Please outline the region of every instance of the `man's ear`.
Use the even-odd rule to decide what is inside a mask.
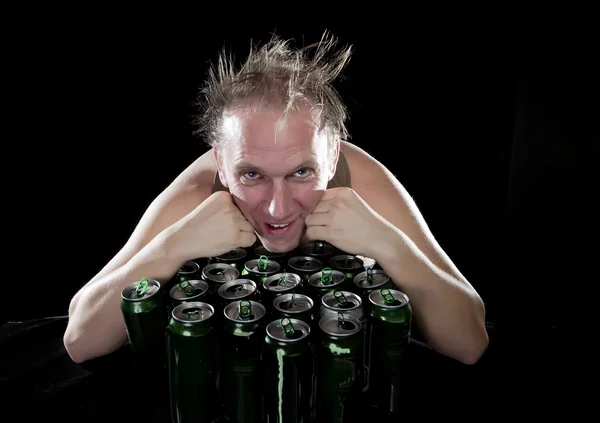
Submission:
[[[217,166],[219,179],[222,185],[227,188],[228,187],[226,177],[223,170],[223,166],[222,161],[223,157],[219,153],[218,149],[214,147],[213,151],[215,160]]]
[[[333,147],[330,147],[330,151],[329,152],[330,156],[331,164],[329,171],[328,180],[331,181],[335,175],[337,167],[339,157],[340,147],[341,144],[339,138],[336,138]]]

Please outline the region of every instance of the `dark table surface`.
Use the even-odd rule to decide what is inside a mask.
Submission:
[[[560,410],[572,413],[582,409],[573,406],[576,386],[568,341],[560,331],[547,327],[516,329],[512,327],[503,328],[489,324],[490,345],[484,356],[474,365],[466,365],[443,356],[418,341],[411,343],[407,360],[406,415],[426,419],[433,416],[457,417],[461,419],[478,420],[505,415],[556,416]],[[62,339],[67,323],[66,315],[19,322],[7,322],[0,329],[0,338],[2,401],[1,421],[12,422],[38,421],[81,422],[170,422],[168,404],[159,399],[165,397],[163,387],[133,375],[131,354],[127,345],[109,355],[81,364],[74,363],[65,351]],[[364,416],[359,421],[368,421],[370,416]]]

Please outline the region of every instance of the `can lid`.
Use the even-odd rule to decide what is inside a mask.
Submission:
[[[247,300],[240,300],[229,303],[224,309],[224,314],[226,318],[237,323],[250,323],[258,321],[266,315],[266,308],[261,304],[259,302]]]
[[[267,248],[262,245],[258,246],[254,249],[254,254],[257,256],[265,256],[272,260],[275,259],[280,258],[285,256],[285,253],[277,253],[269,251]]]
[[[194,261],[190,260],[191,261],[186,261],[180,268],[177,272],[177,274],[182,275],[187,275],[192,274],[200,270],[200,268],[199,264]]]
[[[362,323],[353,317],[345,316],[341,313],[336,316],[326,316],[321,318],[319,322],[319,326],[322,331],[328,335],[341,336],[341,337],[350,336],[359,332],[362,328]]]
[[[246,297],[252,294],[256,291],[256,283],[249,279],[237,279],[233,281],[227,282],[219,287],[217,292],[220,297],[229,300],[234,299],[238,299]]]
[[[345,281],[345,276],[342,272],[326,267],[319,272],[312,274],[309,278],[308,283],[312,286],[318,288],[326,288],[335,286],[340,284]]]
[[[296,256],[288,259],[288,266],[297,271],[306,272],[315,272],[319,270],[323,267],[323,263],[315,257],[307,256]]]
[[[219,256],[215,257],[217,260],[228,261],[236,261],[241,259],[247,256],[247,251],[244,249],[240,247],[231,250]]]
[[[125,287],[122,291],[121,295],[124,300],[133,302],[145,300],[154,296],[159,291],[161,286],[158,281],[146,278],[142,278],[140,281],[132,283]]]
[[[288,343],[298,342],[308,337],[310,333],[310,328],[308,324],[300,320],[285,317],[281,319],[275,320],[268,324],[266,330],[267,336],[277,341]]]
[[[335,268],[343,270],[349,270],[364,269],[364,263],[360,259],[355,256],[351,255],[338,255],[333,257],[329,261],[329,265]]]
[[[326,293],[321,299],[322,305],[327,308],[332,310],[339,311],[345,311],[352,310],[358,308],[362,305],[362,301],[360,297],[353,293],[347,291],[335,290],[335,291]]]
[[[214,307],[204,302],[186,302],[188,303],[183,303],[175,307],[172,311],[172,315],[175,320],[185,323],[197,323],[205,321],[211,318],[214,314]]]
[[[288,313],[293,314],[302,313],[308,311],[312,309],[314,304],[313,300],[308,296],[301,294],[293,293],[288,294],[284,294],[277,297],[273,300],[273,307],[279,311]]]
[[[318,256],[323,256],[333,254],[335,251],[335,247],[328,243],[324,241],[314,241],[316,242],[311,242],[307,244],[304,244],[301,248],[302,253],[307,255]]]
[[[170,293],[170,297],[177,300],[184,299],[189,299],[194,298],[200,296],[206,292],[209,288],[208,283],[204,281],[200,280],[192,280],[188,281],[183,281],[176,285],[171,288]]]
[[[205,266],[202,270],[202,274],[204,278],[212,281],[218,283],[223,283],[235,280],[240,276],[238,269],[229,264],[225,263],[212,263]]]
[[[266,256],[262,256],[258,259],[254,259],[250,260],[245,263],[245,269],[249,272],[255,274],[266,275],[270,275],[275,273],[280,270],[280,266],[277,262],[270,260]]]
[[[266,290],[279,292],[280,291],[288,291],[295,288],[300,284],[301,280],[300,276],[296,274],[284,272],[275,274],[269,277],[263,282],[263,286]]]
[[[354,277],[353,282],[358,288],[368,289],[372,289],[382,285],[388,282],[390,278],[383,270],[375,269],[376,270],[370,269],[360,273]]]
[[[398,290],[392,289],[385,289],[376,290],[372,291],[369,295],[369,301],[373,304],[379,307],[384,308],[400,308],[405,306],[409,303],[409,299],[407,295],[402,292]]]

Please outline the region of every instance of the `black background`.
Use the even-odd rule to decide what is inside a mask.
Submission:
[[[193,104],[209,63],[223,46],[233,49],[239,59],[247,52],[251,41],[266,41],[272,32],[301,43],[314,42],[328,28],[345,44],[353,44],[355,53],[338,88],[349,107],[351,140],[389,167],[415,199],[438,241],[485,300],[490,321],[508,320],[575,330],[582,327],[588,294],[599,279],[595,269],[598,234],[597,176],[595,168],[598,156],[598,69],[594,57],[594,26],[565,16],[550,19],[514,14],[510,20],[489,14],[474,20],[462,13],[450,19],[442,13],[435,19],[427,15],[407,15],[353,22],[338,19],[316,23],[305,10],[307,22],[291,24],[284,18],[259,23],[247,16],[233,18],[196,11],[171,14],[152,8],[125,15],[116,11],[38,10],[5,16],[9,35],[5,38],[4,90],[7,107],[3,158],[5,177],[5,268],[3,321],[66,315],[70,298],[122,247],[148,205],[180,172],[208,148],[192,132]]]

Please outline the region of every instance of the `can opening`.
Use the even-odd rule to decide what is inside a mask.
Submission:
[[[197,270],[195,267],[190,264],[185,264],[179,269],[179,273],[191,273]]]
[[[199,308],[192,307],[194,308],[189,308],[185,310],[185,313],[189,320],[201,320],[202,318],[202,310]]]
[[[239,284],[237,285],[231,286],[226,289],[226,292],[238,294],[245,293],[248,291],[247,285],[245,284]]]

